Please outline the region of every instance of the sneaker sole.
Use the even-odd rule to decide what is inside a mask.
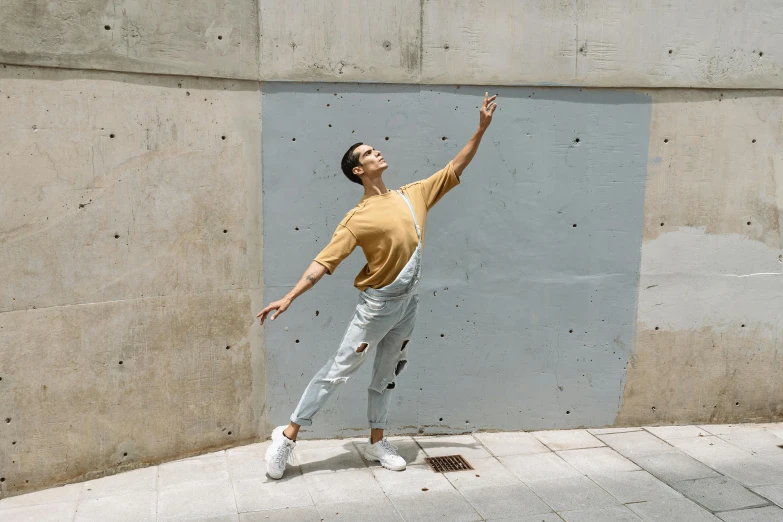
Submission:
[[[381,466],[392,471],[402,471],[406,469],[406,464],[401,467],[395,467],[384,464],[383,464],[379,458],[372,456],[369,455],[365,453],[364,458],[369,461],[376,462],[380,462]]]

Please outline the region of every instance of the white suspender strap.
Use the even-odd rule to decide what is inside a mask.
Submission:
[[[415,212],[409,199],[405,196],[401,190],[395,192],[397,192],[400,194],[408,206],[411,212],[413,218],[417,236],[421,240],[421,235]]]

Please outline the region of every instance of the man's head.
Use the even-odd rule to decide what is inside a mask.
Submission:
[[[347,150],[342,159],[341,166],[343,172],[349,180],[358,184],[363,185],[362,179],[373,179],[379,177],[389,166],[379,151],[367,145],[360,142],[353,145]]]

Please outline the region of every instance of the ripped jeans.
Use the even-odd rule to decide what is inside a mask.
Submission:
[[[395,379],[407,365],[407,346],[415,325],[419,301],[418,290],[421,262],[421,243],[414,253],[395,281],[380,289],[368,289],[361,293],[358,305],[338,350],[316,374],[306,388],[290,420],[302,426],[310,426],[314,416],[323,406],[338,387],[354,374],[371,353],[375,353],[371,382],[368,391],[368,419],[371,428],[385,428],[391,399],[391,390],[395,388]]]

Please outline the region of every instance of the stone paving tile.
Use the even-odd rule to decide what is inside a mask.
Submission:
[[[578,510],[582,510],[595,507],[606,507],[621,504],[617,500],[585,476],[572,477],[534,481],[526,483],[534,492],[556,512]]]
[[[522,515],[551,513],[552,509],[539,498],[535,493],[522,483],[508,485],[467,489],[460,492],[485,519],[502,518],[511,514]]]
[[[783,509],[776,506],[766,506],[768,507],[755,508],[717,513],[718,517],[725,522],[778,522],[783,521]]]
[[[163,489],[171,487],[183,488],[193,486],[205,486],[229,482],[228,462],[224,453],[216,456],[193,458],[161,464],[158,473],[158,488]]]
[[[722,511],[767,505],[767,500],[755,494],[730,478],[724,477],[711,478],[681,481],[672,483],[672,487],[690,499],[712,511]]]
[[[722,475],[711,468],[691,457],[681,452],[677,451],[676,453],[668,453],[638,457],[632,458],[638,465],[652,474],[664,482],[669,483],[677,481],[721,476]]]
[[[314,503],[306,484],[304,478],[301,474],[289,474],[288,469],[283,478],[276,480],[266,476],[259,478],[235,480],[233,486],[238,513],[263,510],[275,510],[290,507],[297,507],[312,506]]]
[[[546,431],[538,431],[530,433],[535,437],[552,450],[558,451],[578,449],[593,448],[605,446],[603,442],[591,434],[586,430],[550,430]]]
[[[700,437],[676,439],[669,441],[672,445],[703,463],[710,466],[718,462],[723,461],[741,459],[749,457],[750,453],[742,450],[732,445],[716,436],[708,436],[706,437]]]
[[[477,433],[473,436],[478,440],[495,456],[524,455],[549,452],[550,450],[531,434],[524,432],[509,432],[505,433]]]
[[[601,440],[624,456],[633,459],[640,457],[668,453],[678,453],[677,449],[666,442],[645,431],[638,431],[636,432],[631,432],[603,435],[596,436]]]
[[[712,434],[697,426],[661,426],[659,427],[645,427],[644,429],[661,439],[668,440],[679,438],[684,438],[702,436],[708,436]]]
[[[318,511],[313,505],[309,507],[289,508],[243,513],[239,514],[239,522],[321,522],[321,516]]]
[[[490,457],[492,456],[478,441],[470,435],[458,435],[456,436],[430,437],[413,437],[416,441],[424,450],[429,457],[436,456],[461,455],[467,460]]]
[[[359,453],[353,442],[342,440],[340,444],[328,445],[306,446],[302,449],[296,448],[294,452],[295,459],[305,474],[324,473],[332,473],[338,471],[367,469],[367,465]]]
[[[76,502],[79,498],[83,484],[79,483],[56,487],[30,493],[15,496],[0,500],[0,510],[8,508],[30,506],[42,504],[51,504],[65,502]]]
[[[83,499],[78,502],[76,516],[73,522],[156,522],[157,498],[157,491],[153,490],[149,491],[136,491],[126,494]]]
[[[542,453],[540,454],[504,457],[497,458],[501,463],[521,480],[525,482],[540,480],[579,476],[582,474],[566,462],[555,453]]]
[[[424,451],[412,437],[389,437],[388,440],[392,445],[397,447],[398,454],[405,459],[407,465],[416,465],[425,464],[425,458],[427,455]],[[353,442],[360,456],[364,459],[363,455],[368,442],[367,440],[359,442]],[[364,460],[366,466],[381,466],[379,462]]]
[[[444,477],[451,482],[454,487],[459,490],[473,488],[477,488],[495,487],[508,485],[521,484],[520,480],[510,471],[495,458],[473,459],[471,463],[475,470],[458,471],[443,473]]]
[[[386,498],[380,499],[373,499],[325,504],[316,506],[321,517],[320,521],[329,522],[335,522],[339,521],[352,522],[361,521],[384,522],[403,522],[403,518],[398,513],[391,501]]]
[[[610,434],[623,433],[637,431],[642,431],[642,428],[636,427],[628,427],[624,428],[606,428],[588,429],[587,431],[593,435],[601,435]]]
[[[720,520],[709,512],[688,499],[684,498],[680,499],[671,499],[630,504],[626,506],[639,516],[646,522],[720,522]]]
[[[496,518],[486,519],[486,522],[564,522],[562,518],[556,513],[547,513],[545,514],[517,516],[513,516],[509,518]]]
[[[753,455],[768,456],[774,457],[783,455],[783,450],[778,446],[783,445],[783,439],[765,430],[756,430],[754,431],[742,431],[719,435],[719,438]]]
[[[607,447],[596,448],[564,451],[557,452],[557,454],[572,466],[581,472],[585,474],[605,472],[616,472],[641,470],[638,466],[612,449]]]
[[[769,500],[779,506],[783,507],[783,484],[778,484],[774,485],[771,485],[751,488],[752,491]]]
[[[198,483],[194,485],[160,488],[158,495],[158,522],[173,522],[197,520],[222,517],[226,515],[235,515],[237,511],[233,488],[227,480],[225,483]]]
[[[371,470],[365,468],[360,470],[349,470],[333,473],[311,474],[305,473],[303,477],[312,498],[316,505],[334,502],[344,502],[374,498],[383,498],[385,495],[375,478]]]
[[[638,502],[660,500],[671,498],[682,498],[681,494],[645,471],[630,471],[604,474],[592,474],[588,477],[623,504]]]
[[[699,427],[714,435],[719,435],[747,431],[752,431],[769,429],[771,426],[770,424],[754,423],[740,423],[736,424],[705,425],[699,425]]]
[[[72,521],[76,510],[76,501],[62,502],[32,505],[23,506],[4,509],[0,509],[0,522],[68,522]]]
[[[395,497],[391,499],[393,503],[406,522],[430,522],[434,520],[442,520],[452,522],[478,522],[484,520],[479,514],[457,491],[452,489],[451,491],[430,491]]]
[[[713,466],[717,471],[747,486],[759,486],[775,484],[783,484],[783,460],[779,460],[754,456],[748,458],[726,461],[717,462]]]
[[[261,478],[266,475],[265,451],[272,442],[267,440],[266,442],[247,445],[226,450],[226,456],[231,477],[233,481],[246,479]],[[289,464],[287,468],[286,473],[293,467],[297,467]]]
[[[583,510],[559,512],[559,515],[567,522],[640,522],[643,520],[625,506],[613,506],[615,507],[597,508],[592,508]]]
[[[79,499],[95,498],[109,496],[122,495],[134,492],[155,491],[157,487],[158,466],[151,466],[151,467],[139,469],[85,482],[82,484]]]
[[[372,473],[385,494],[390,497],[410,495],[420,492],[424,489],[432,492],[443,491],[451,491],[455,489],[443,473],[437,473],[427,466],[416,465],[418,466],[408,466],[405,471],[399,472],[388,470],[381,467],[375,468],[371,468]]]

